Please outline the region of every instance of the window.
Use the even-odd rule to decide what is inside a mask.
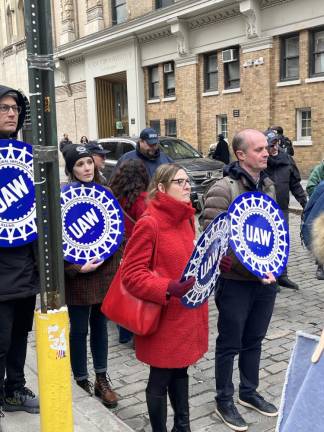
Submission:
[[[280,67],[281,73],[280,80],[288,80],[295,79],[299,78],[299,35],[291,35],[281,39],[281,65]]]
[[[160,97],[160,93],[159,76],[159,70],[158,66],[154,66],[150,68],[149,69],[149,99],[155,99]]]
[[[312,76],[324,75],[324,29],[317,30],[312,33],[310,39],[311,47],[310,72]]]
[[[125,22],[127,19],[128,12],[127,11],[127,1],[125,0],[112,0],[112,10],[113,24],[119,24]]]
[[[240,68],[239,49],[238,47],[225,50],[231,53],[231,59],[224,61],[223,59],[224,71],[224,88],[229,89],[240,88]]]
[[[205,92],[212,91],[216,91],[218,87],[218,75],[217,56],[216,52],[212,52],[214,53],[205,54],[204,59],[204,90]]]
[[[172,5],[174,2],[174,0],[156,0],[156,9],[162,8],[168,6]]]
[[[170,97],[175,96],[175,77],[174,66],[174,62],[168,62],[163,65],[164,77],[164,96],[166,97]]]
[[[297,141],[311,141],[312,130],[311,121],[311,109],[309,108],[300,108],[302,109],[297,109],[297,134],[296,132],[297,137]]]
[[[222,115],[218,115],[216,116],[217,130],[217,135],[222,134],[226,140],[228,137],[228,132],[227,119],[227,115],[223,114]]]
[[[157,133],[159,136],[161,133],[161,131],[160,120],[151,120],[150,123],[150,127],[154,129]]]
[[[176,119],[165,119],[165,133],[167,136],[176,137],[177,133],[176,128]]]

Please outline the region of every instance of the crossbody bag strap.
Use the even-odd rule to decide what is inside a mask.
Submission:
[[[135,226],[136,220],[131,217],[124,209],[125,208],[121,207],[123,213]]]
[[[153,249],[153,258],[151,264],[151,270],[154,270],[156,266],[157,261],[157,257],[158,239],[158,224],[155,218],[148,214],[147,214],[140,216],[142,217],[150,217],[153,222],[155,226],[156,237],[155,238]]]

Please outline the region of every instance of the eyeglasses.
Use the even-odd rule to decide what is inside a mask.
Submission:
[[[181,187],[184,188],[186,185],[191,186],[191,182],[190,179],[178,178],[180,179],[174,179],[170,181],[176,183]]]
[[[0,112],[3,113],[8,113],[12,108],[12,111],[16,114],[20,114],[22,109],[22,107],[17,105],[0,104]]]

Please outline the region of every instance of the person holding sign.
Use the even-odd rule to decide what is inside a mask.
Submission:
[[[175,414],[173,431],[190,431],[188,393],[188,367],[202,357],[208,348],[208,307],[207,303],[198,308],[189,309],[183,306],[180,299],[193,287],[195,281],[193,277],[183,281],[181,276],[194,248],[194,210],[190,201],[190,179],[182,167],[175,164],[164,164],[157,169],[149,187],[149,197],[148,208],[137,222],[125,250],[122,269],[122,281],[126,289],[136,297],[163,305],[159,325],[155,333],[145,336],[135,336],[136,358],[151,366],[146,392],[146,398],[151,425],[154,432],[166,432],[167,408],[167,392]],[[152,270],[152,257],[156,257],[156,262]]]
[[[87,360],[87,341],[88,327],[90,322],[90,342],[96,379],[94,387],[94,392],[102,401],[104,405],[110,408],[117,406],[117,394],[112,390],[106,375],[108,352],[107,318],[101,313],[101,305],[111,281],[117,270],[121,256],[119,251],[105,261],[92,260],[83,265],[72,264],[65,261],[65,292],[70,321],[70,347],[72,371],[77,384],[92,396],[93,386],[88,379]],[[71,145],[64,148],[63,154],[66,164],[66,170],[69,174],[69,180],[84,183],[96,182],[100,184],[98,171],[95,167],[93,158],[89,152],[84,146],[76,145]]]
[[[240,373],[239,402],[243,406],[251,408],[266,416],[277,416],[277,408],[272,404],[264,399],[257,391],[259,380],[259,369],[262,341],[266,334],[272,314],[276,295],[275,277],[269,272],[263,279],[257,278],[244,267],[236,257],[233,251],[229,250],[228,255],[222,258],[220,263],[221,275],[215,297],[219,313],[218,320],[218,336],[216,342],[215,365],[216,393],[216,413],[224,423],[234,430],[241,431],[247,430],[248,426],[238,411],[233,401],[234,389],[232,380],[234,357],[239,354],[239,369]],[[265,173],[268,158],[267,141],[262,133],[253,129],[245,129],[235,135],[232,144],[233,151],[238,160],[227,166],[224,171],[224,178],[214,183],[206,193],[205,207],[203,215],[205,228],[218,214],[227,210],[234,199],[239,195],[248,191],[261,191],[275,198],[274,184]]]
[[[36,296],[39,290],[39,284],[36,260],[37,250],[36,241],[19,246],[15,246],[8,243],[8,247],[0,247],[0,278],[1,282],[0,293],[0,418],[2,406],[6,411],[26,411],[30,413],[39,413],[39,399],[26,385],[24,370],[25,360],[27,348],[28,332],[32,330]],[[23,95],[19,91],[0,85],[0,139],[16,139],[18,131],[22,128],[25,117],[26,109]]]

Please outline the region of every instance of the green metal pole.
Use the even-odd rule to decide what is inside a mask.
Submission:
[[[54,71],[51,11],[50,0],[25,0],[25,22],[27,45],[27,55],[32,131],[32,139],[34,158],[34,169],[38,234],[39,261],[41,288],[41,309],[43,313],[50,309],[58,309],[65,303],[61,213],[57,140],[55,98]]]

